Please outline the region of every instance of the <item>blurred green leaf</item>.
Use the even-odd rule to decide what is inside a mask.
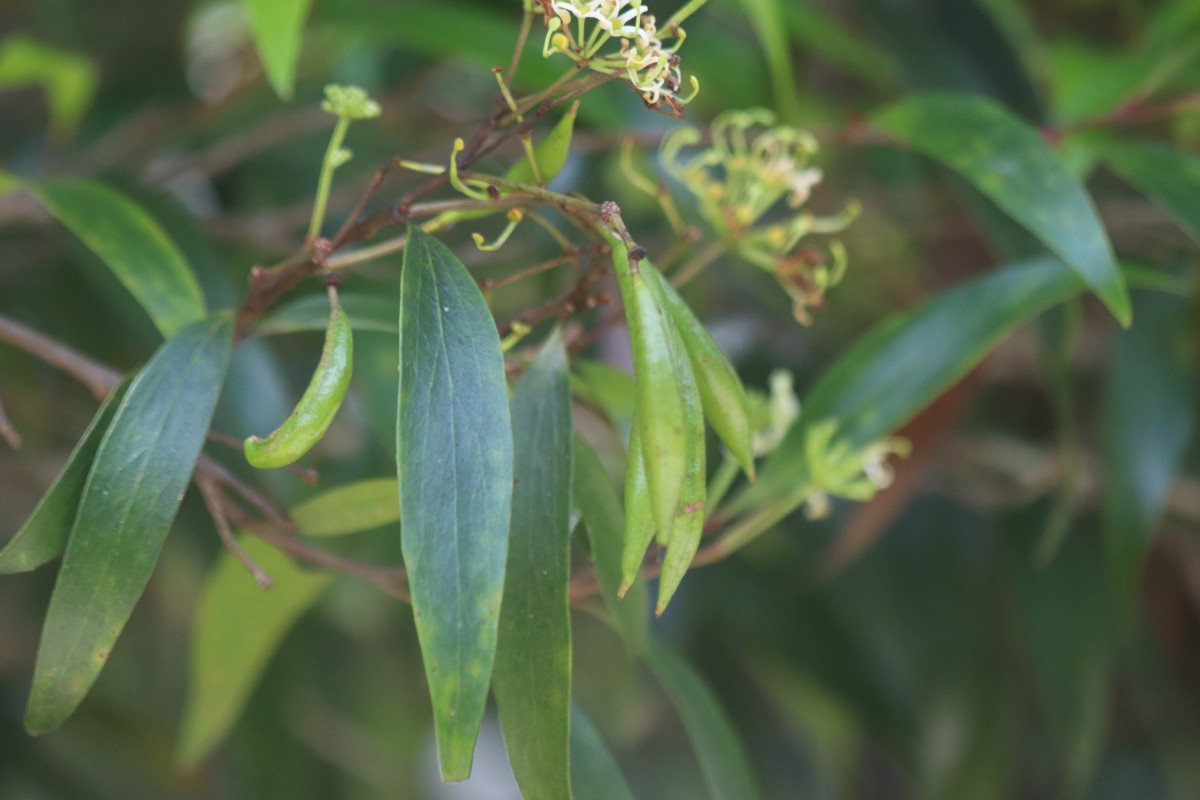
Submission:
[[[679,715],[693,748],[706,784],[713,800],[751,800],[759,796],[744,750],[735,730],[710,689],[688,663],[662,644],[651,641],[644,652],[643,658],[662,684]]]
[[[170,339],[184,327],[205,316],[205,304],[199,285],[187,262],[162,227],[140,207],[123,195],[100,183],[82,180],[29,183],[29,188],[56,218],[61,222],[107,265],[147,312],[165,339]]]
[[[621,563],[625,534],[625,525],[622,500],[595,451],[580,437],[575,437],[574,452],[573,502],[580,512],[590,535],[597,579],[614,625],[632,654],[643,650],[647,635],[647,592],[644,580],[638,579],[627,590],[622,599],[618,594],[622,582]]]
[[[346,535],[374,529],[398,522],[400,518],[398,499],[399,495],[397,481],[392,478],[375,478],[352,483],[323,492],[304,501],[291,509],[289,513],[300,535],[319,537]]]
[[[101,405],[53,483],[39,502],[24,525],[0,551],[0,574],[29,571],[59,556],[66,545],[96,452],[128,387],[128,382],[124,382],[115,389]]]
[[[635,402],[635,387],[633,375],[603,362],[586,360],[581,358],[571,360],[573,391],[587,402],[600,410],[614,423],[628,425],[632,419]]]
[[[1194,435],[1200,380],[1194,323],[1187,299],[1158,293],[1140,295],[1136,307],[1144,312],[1135,326],[1117,336],[1106,394],[1105,443],[1106,490],[1103,494],[1103,526],[1110,568],[1121,591],[1128,594],[1134,587],[1149,546],[1149,538],[1164,512],[1167,496]]]
[[[302,45],[305,22],[308,15],[311,0],[241,0],[248,19],[258,53],[268,79],[276,94],[284,100],[290,100],[293,94],[295,73]]]
[[[573,800],[634,800],[633,795],[618,765],[591,721],[578,707],[573,705],[571,709],[570,747],[571,755],[571,783]]]
[[[97,452],[87,480],[45,620],[26,717],[26,728],[35,735],[55,730],[76,708],[93,684],[152,573],[202,447],[230,355],[233,327],[232,314],[222,314],[193,324],[162,345],[130,385]]]
[[[755,28],[770,72],[775,107],[783,121],[794,124],[800,122],[799,91],[795,81],[787,27],[783,11],[784,7],[781,0],[739,0]]]
[[[1143,192],[1168,213],[1195,241],[1200,242],[1200,180],[1200,156],[1158,143],[1147,141],[1127,140],[1108,144],[1103,151],[1103,159],[1119,175]]]
[[[260,588],[241,561],[224,550],[208,576],[198,602],[189,655],[190,665],[188,697],[179,735],[177,759],[181,766],[190,768],[206,757],[224,738],[236,722],[252,690],[287,632],[319,599],[330,581],[329,575],[301,569],[285,555],[260,539],[248,535],[239,542],[247,555],[272,578],[272,586],[266,590]]]
[[[920,96],[900,102],[875,117],[876,124],[908,145],[966,177],[972,184],[1036,236],[1081,275],[1125,327],[1130,321],[1129,297],[1122,277],[1118,270],[1105,230],[1087,193],[1038,133],[999,106],[981,98],[963,95],[941,94]]]
[[[571,796],[569,740],[571,688],[571,628],[569,606],[572,427],[566,353],[560,331],[557,327],[518,386],[511,402],[515,481],[512,500],[512,517],[505,584],[492,686],[513,772],[525,800],[568,800]]]
[[[306,331],[324,331],[328,325],[329,315],[329,301],[325,293],[298,298],[282,305],[262,319],[255,329],[256,334],[275,335]],[[398,304],[394,298],[343,290],[339,295],[339,301],[355,330],[375,331],[396,334],[398,330]]]
[[[1046,257],[1007,267],[944,293],[916,309],[889,318],[858,341],[821,377],[802,404],[802,414],[760,470],[759,480],[739,498],[739,508],[768,497],[785,496],[797,477],[806,470],[804,448],[809,427],[824,420],[838,420],[838,438],[852,447],[862,447],[899,427],[964,375],[1010,332],[1038,313],[1077,294],[1081,287],[1077,275],[1058,260]]]
[[[877,86],[890,86],[896,82],[898,67],[890,57],[872,45],[866,38],[845,29],[822,10],[806,0],[789,0],[781,5],[790,33],[796,39],[825,57],[844,70]]]
[[[403,532],[401,542],[412,595],[415,620],[432,697],[443,779],[451,782],[468,778],[492,672],[507,552],[512,491],[512,436],[503,356],[493,318],[471,274],[443,244],[410,225],[401,282],[397,460]]]
[[[70,52],[48,47],[23,36],[10,36],[0,43],[0,90],[34,84],[41,85],[46,94],[50,117],[50,131],[52,136],[59,139],[68,139],[75,133],[94,97],[97,83],[96,65],[90,60]]]

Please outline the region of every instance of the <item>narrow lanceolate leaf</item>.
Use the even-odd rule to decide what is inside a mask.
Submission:
[[[580,103],[577,99],[559,121],[543,139],[535,145],[534,152],[542,182],[547,185],[561,172],[568,159],[573,132],[573,128]],[[523,183],[535,183],[535,176],[527,158],[519,161],[511,168],[505,176],[508,180]]]
[[[443,778],[454,782],[468,778],[493,666],[508,543],[512,489],[512,440],[503,357],[495,325],[481,292],[461,262],[442,244],[410,225],[401,283],[400,348],[397,447],[403,553],[412,592],[415,620],[430,688]]]
[[[1127,593],[1134,585],[1149,545],[1149,538],[1164,512],[1166,498],[1195,432],[1198,381],[1197,352],[1189,330],[1189,303],[1184,299],[1169,295],[1147,294],[1134,305],[1142,312],[1133,328],[1118,335],[1107,392],[1107,415],[1105,429],[1106,488],[1103,506],[1103,524],[1108,561],[1120,588]]]
[[[1200,242],[1200,203],[1196,202],[1200,194],[1200,156],[1161,144],[1147,141],[1123,141],[1105,146],[1103,157],[1107,164],[1122,177],[1143,192],[1177,221],[1196,241]]]
[[[241,562],[227,551],[221,555],[206,582],[198,603],[189,656],[190,666],[188,697],[180,734],[178,761],[184,768],[200,762],[221,742],[235,724],[254,687],[286,633],[320,597],[330,580],[329,576],[298,568],[290,559],[261,540],[249,536],[241,541],[243,549],[273,580],[270,590],[262,591]]]
[[[621,562],[621,585],[619,593],[623,597],[627,589],[639,578],[648,547],[658,534],[664,547],[670,532],[669,528],[659,532],[656,528],[647,479],[643,447],[635,413],[629,441],[627,470],[624,491],[625,513],[625,531]]]
[[[1130,304],[1124,280],[1116,265],[1110,243],[1089,195],[1038,133],[995,103],[973,96],[945,94],[921,96],[893,105],[874,120],[886,131],[927,156],[958,172],[1080,274],[1124,327],[1130,323]]]
[[[682,394],[685,405],[685,429],[687,437],[686,470],[677,507],[667,539],[666,549],[660,573],[656,615],[661,616],[689,568],[700,544],[705,516],[706,488],[706,444],[703,412],[700,394],[683,346],[673,328],[670,332],[676,343],[675,350]]]
[[[890,317],[853,345],[819,380],[802,406],[804,412],[760,471],[759,481],[741,494],[735,503],[739,509],[788,495],[796,476],[804,471],[807,426],[831,419],[839,421],[837,437],[851,447],[863,447],[902,425],[975,366],[1003,337],[1038,313],[1076,295],[1082,287],[1076,274],[1058,260],[1046,257],[1007,267],[944,293],[913,310]]]
[[[597,730],[587,717],[577,706],[573,706],[571,714],[570,748],[571,754],[571,782],[574,800],[634,800],[633,795],[616,761],[611,754]]]
[[[205,305],[199,285],[187,262],[162,227],[141,208],[125,196],[102,184],[90,181],[74,180],[34,183],[28,187],[57,219],[76,235],[114,274],[142,306],[165,338],[171,338],[185,326],[205,316]]]
[[[645,653],[645,662],[655,674],[675,706],[694,751],[706,784],[713,800],[751,800],[759,796],[749,766],[746,754],[730,722],[712,692],[690,665],[663,645],[651,642]]]
[[[746,474],[753,480],[755,473],[752,440],[752,426],[750,422],[747,396],[739,377],[719,346],[679,294],[659,274],[658,279],[665,308],[673,321],[685,348],[700,394],[704,413],[716,433],[726,445]]]
[[[131,383],[99,447],[89,473],[44,624],[25,724],[30,733],[39,734],[54,730],[74,711],[94,682],[151,575],[164,540],[172,524],[202,446],[230,356],[233,327],[233,315],[223,314],[192,324],[162,346]]]
[[[570,511],[572,456],[572,424],[566,352],[557,328],[515,391],[511,406],[515,481],[512,500],[512,523],[493,683],[498,712],[514,775],[525,800],[567,800],[571,797],[569,741],[571,684],[571,636],[568,589],[570,570]]]
[[[36,506],[28,520],[0,552],[0,574],[29,571],[59,556],[64,550],[82,496],[85,483],[99,445],[129,384],[124,382],[104,401],[52,485]]]
[[[304,25],[310,8],[310,0],[241,0],[248,18],[258,54],[270,83],[278,96],[286,100],[292,97],[295,72],[301,48]]]
[[[400,518],[398,504],[398,482],[392,478],[378,478],[360,481],[323,492],[295,506],[289,512],[299,534],[310,536],[340,536],[374,529],[398,522]]]
[[[671,323],[643,272],[656,269],[648,262],[630,260],[626,243],[611,231],[603,229],[612,250],[612,257],[626,311],[635,370],[637,419],[646,468],[646,472],[656,528],[666,531],[670,527],[686,471],[686,438],[684,422],[685,411],[673,348],[675,343],[670,334]]]
[[[574,449],[573,502],[580,512],[590,535],[597,579],[614,624],[631,653],[641,652],[647,637],[647,593],[644,580],[639,576],[622,590],[621,560],[625,533],[625,524],[620,497],[597,454],[582,438],[575,437]]]

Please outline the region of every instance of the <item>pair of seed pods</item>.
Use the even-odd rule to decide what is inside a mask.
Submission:
[[[341,405],[349,384],[352,367],[352,332],[350,320],[340,305],[336,286],[331,284],[327,288],[330,301],[330,314],[320,361],[305,392],[289,417],[273,432],[265,437],[251,436],[244,441],[244,452],[248,463],[257,468],[276,468],[290,465],[308,452],[324,435]]]
[[[626,532],[622,562],[622,594],[637,578],[650,542],[656,538],[664,550],[656,612],[661,615],[686,572],[700,544],[705,516],[706,484],[705,418],[751,480],[754,475],[751,424],[744,387],[724,353],[687,305],[638,248],[632,248],[619,216],[609,213],[610,224],[600,229],[609,243],[628,322],[635,373],[635,404],[625,488]]]

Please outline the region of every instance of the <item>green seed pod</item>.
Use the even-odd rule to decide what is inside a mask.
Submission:
[[[612,257],[626,311],[635,371],[636,413],[655,527],[660,530],[668,530],[675,513],[686,471],[686,436],[684,403],[675,348],[681,346],[671,334],[673,324],[658,302],[654,291],[642,273],[643,269],[655,269],[647,264],[641,267],[629,257],[629,250],[623,239],[607,226],[599,227],[612,249]],[[614,217],[614,223],[619,225],[619,217]]]
[[[686,455],[686,470],[677,506],[667,538],[666,549],[660,573],[656,615],[661,616],[689,568],[701,542],[705,515],[706,489],[706,449],[703,406],[699,389],[679,333],[672,327],[669,331],[674,342],[684,404],[684,424],[687,442]],[[653,271],[653,267],[645,265],[646,272]]]
[[[647,549],[656,532],[646,473],[643,451],[636,413],[631,427],[625,487],[625,534],[622,558],[622,583],[617,595],[622,597],[639,575]]]
[[[244,441],[245,458],[253,466],[259,468],[277,468],[291,464],[308,452],[324,434],[342,403],[350,380],[352,364],[352,333],[350,320],[339,304],[336,288],[329,286],[329,296],[331,305],[330,316],[321,358],[308,387],[293,412],[275,431],[265,438],[251,436]]]
[[[738,375],[716,342],[684,301],[669,283],[654,271],[661,291],[660,300],[673,321],[685,348],[697,383],[705,414],[713,428],[750,479],[754,479],[755,473],[752,441],[753,427],[750,421],[748,400]]]
[[[575,121],[580,101],[576,100],[546,136],[534,146],[534,154],[543,183],[549,184],[562,170],[568,159]],[[505,176],[509,181],[531,184],[535,182],[532,168],[526,158],[515,163]]]

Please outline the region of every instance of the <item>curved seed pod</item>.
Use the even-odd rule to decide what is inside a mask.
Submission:
[[[330,316],[321,358],[308,387],[293,412],[275,431],[265,438],[251,436],[244,441],[245,458],[253,466],[259,468],[276,468],[291,464],[304,455],[323,436],[341,405],[348,387],[352,368],[352,333],[350,320],[340,306],[336,289],[330,285],[329,296],[331,305]]]
[[[648,485],[638,420],[636,412],[631,427],[625,487],[625,534],[621,565],[622,582],[617,596],[622,597],[638,578],[647,549],[656,532]]]
[[[753,430],[750,419],[747,397],[739,377],[721,349],[687,304],[662,276],[657,275],[663,304],[674,323],[687,353],[698,387],[705,414],[714,430],[752,481],[755,476],[752,436]]]
[[[543,183],[548,184],[561,172],[568,158],[573,132],[573,128],[580,102],[575,100],[565,114],[544,138],[534,146],[534,154]],[[508,180],[523,183],[535,183],[532,166],[526,158],[515,164],[505,175]]]
[[[700,544],[705,516],[706,488],[706,448],[703,403],[696,375],[693,370],[682,337],[682,332],[671,326],[668,333],[673,342],[684,410],[684,427],[686,438],[686,469],[677,506],[667,536],[666,549],[660,573],[656,616],[661,616],[690,566]],[[643,266],[644,272],[657,272],[648,263]],[[662,283],[647,275],[647,282]],[[656,293],[660,301],[664,299],[660,288]]]
[[[600,231],[611,245],[614,267],[625,306],[635,371],[636,412],[655,527],[660,530],[668,530],[675,513],[686,471],[686,454],[685,413],[675,348],[681,345],[670,334],[672,323],[660,305],[653,289],[642,273],[649,265],[639,269],[638,263],[630,259],[628,247],[622,238],[607,226],[600,226]]]

